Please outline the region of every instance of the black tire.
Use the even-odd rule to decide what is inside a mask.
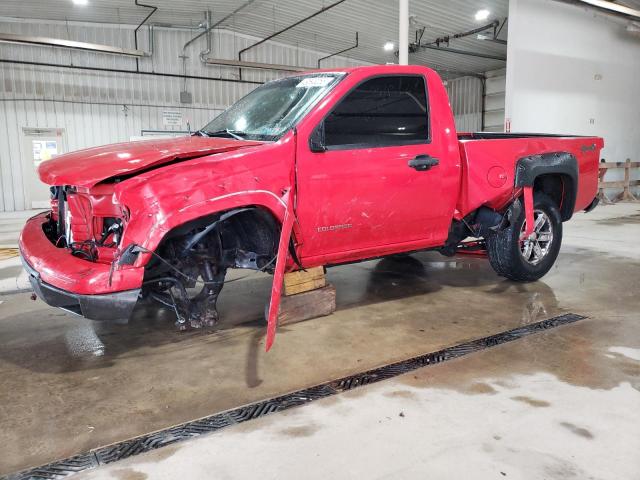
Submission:
[[[549,228],[551,236],[543,236],[541,231],[540,238],[552,238],[547,242],[532,242],[539,247],[534,252],[532,246],[530,260],[525,259],[526,250],[521,252],[522,245],[519,238],[521,230],[525,221],[525,215],[524,208],[521,208],[519,218],[512,219],[509,227],[500,232],[490,234],[486,239],[488,257],[491,265],[497,274],[515,281],[525,282],[536,281],[545,275],[552,268],[560,249],[562,238],[562,221],[557,205],[547,196],[537,192],[534,197],[534,207],[537,219],[541,212],[545,214],[548,222],[543,224],[543,228]],[[537,252],[545,252],[537,258],[532,258],[538,256]],[[539,246],[544,244],[544,249]]]

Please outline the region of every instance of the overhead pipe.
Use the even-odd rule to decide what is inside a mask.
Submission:
[[[428,44],[419,46],[422,48],[434,50],[438,51],[442,51],[450,53],[464,55],[497,60],[501,61],[505,61],[507,60],[506,56],[497,55],[479,52],[476,52],[448,47],[441,47],[435,46]]]
[[[478,34],[476,38],[479,40],[489,41],[503,45],[507,45],[507,41],[497,38],[508,21],[508,17],[505,18],[501,23],[497,31],[494,27],[494,32],[492,36],[489,36]]]
[[[206,38],[206,46],[205,50],[201,51],[199,57],[202,61],[211,53],[212,47],[211,24],[211,19],[212,15],[210,10],[205,12]],[[184,53],[184,48],[183,51]]]
[[[257,0],[248,0],[245,2],[230,13],[217,22],[211,25],[211,11],[208,12],[209,17],[206,20],[206,24],[203,31],[185,43],[182,50],[184,55],[187,48],[188,47],[204,35],[208,35],[208,49],[209,51],[204,54],[210,53],[211,47],[211,43],[210,35],[211,31],[226,21],[240,11],[256,1]],[[201,52],[200,58],[204,63],[204,58]],[[205,12],[205,16],[208,14]]]
[[[317,61],[317,67],[320,68],[320,65],[322,61],[327,59],[341,54],[354,49],[358,48],[359,44],[359,34],[360,33],[356,32],[355,37],[355,45],[352,46],[331,54],[320,58]]]
[[[283,65],[279,65],[253,62],[247,62],[232,60],[222,59],[206,58],[212,49],[211,32],[213,26],[211,24],[211,11],[205,12],[205,21],[206,27],[203,33],[186,43],[183,49],[182,59],[186,59],[185,48],[192,43],[195,39],[199,38],[206,33],[207,37],[206,49],[200,53],[200,60],[206,65],[213,65],[259,69],[279,70],[288,71],[300,71],[306,69]],[[234,13],[241,9],[240,8],[216,23],[219,24],[226,20]],[[241,7],[242,8],[255,0],[251,0]]]
[[[204,31],[200,33],[185,43],[182,50],[182,54],[178,56],[182,61],[182,67],[184,78],[183,92],[186,92],[186,74],[187,70],[186,61],[188,57],[186,54],[187,47],[192,44],[198,39],[205,35],[207,40],[207,46],[205,50],[200,53],[200,58],[204,63],[204,58],[211,50],[211,15],[211,10],[204,11],[205,19],[200,25],[200,28],[204,28]]]
[[[134,30],[134,46],[137,51],[138,48],[138,31],[147,20],[158,10],[157,6],[148,5],[139,3],[139,0],[133,0],[136,6],[148,8],[152,9],[150,13],[140,22]],[[139,71],[139,61],[136,57],[136,70]]]
[[[148,23],[149,33],[149,56],[153,56],[154,51],[155,37],[155,28],[179,29],[182,30],[198,30],[202,28],[202,24],[196,26],[194,25],[187,25],[175,24],[159,22]]]
[[[339,0],[333,3],[294,23],[268,36],[257,42],[252,44],[238,52],[238,60],[242,62],[242,54],[251,49],[289,30],[331,9],[345,2],[347,0]],[[240,80],[242,77],[242,70],[240,67],[239,72]]]
[[[416,31],[416,41],[409,46],[411,52],[415,52],[420,48],[435,50],[456,54],[471,56],[502,61],[506,61],[506,56],[465,50],[440,45],[444,43],[449,45],[450,40],[462,38],[483,32],[493,27],[495,38],[502,28],[498,20],[495,20],[490,23],[471,30],[458,33],[451,35],[442,36],[430,42],[422,44],[421,40],[425,30],[425,26],[420,30]],[[399,56],[400,49],[395,53]]]
[[[450,44],[449,43],[451,39],[457,39],[462,38],[476,34],[481,33],[491,28],[495,29],[494,30],[494,37],[500,24],[499,20],[495,20],[490,23],[474,29],[467,31],[445,36],[439,37],[435,40],[425,45],[434,45],[438,46],[442,43]],[[424,44],[419,46],[425,46]]]

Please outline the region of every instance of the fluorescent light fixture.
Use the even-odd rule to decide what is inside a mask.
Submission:
[[[490,14],[490,11],[486,9],[481,9],[476,12],[475,16],[475,20],[478,21],[482,21],[487,20]]]
[[[394,47],[394,43],[392,42],[386,42],[383,47],[385,51],[393,51]]]
[[[75,5],[86,5],[88,4],[88,0],[72,0]]]

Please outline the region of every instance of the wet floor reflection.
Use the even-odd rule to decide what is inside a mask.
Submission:
[[[511,373],[558,372],[564,380],[607,388],[620,380],[617,370],[628,376],[640,374],[632,360],[609,348],[640,349],[640,334],[625,323],[631,314],[637,318],[640,264],[585,251],[564,251],[555,267],[542,281],[523,285],[496,277],[485,259],[462,256],[448,259],[433,252],[385,259],[329,269],[328,280],[336,286],[338,310],[334,315],[280,328],[274,349],[268,355],[264,353],[263,311],[270,294],[271,278],[258,276],[227,285],[220,298],[221,326],[213,331],[176,332],[172,312],[142,303],[128,325],[92,322],[28,301],[28,294],[4,297],[0,309],[0,379],[0,443],[6,446],[0,460],[0,473],[60,457],[254,401],[301,388],[570,311],[585,314],[597,319],[528,338],[518,350],[519,358],[496,353],[495,375],[507,383]],[[610,288],[624,278],[625,288]],[[460,367],[460,381],[464,381],[465,369]],[[603,355],[594,365],[594,355]]]
[[[249,348],[247,369],[256,372],[256,351],[263,348],[261,342],[264,332],[264,307],[270,297],[271,277],[265,276],[233,283],[224,289],[219,302],[222,323],[215,328],[182,332],[175,331],[173,312],[150,300],[140,302],[128,324],[89,321],[39,304],[34,313],[40,319],[29,327],[30,315],[18,312],[6,318],[5,324],[27,322],[27,327],[11,332],[17,336],[10,343],[16,347],[0,350],[0,358],[25,368],[43,372],[56,372],[109,366],[114,359],[142,348],[153,348],[168,344],[185,344],[185,348],[206,337],[220,342],[235,335],[246,335],[248,331],[236,332],[237,326],[249,329]],[[336,287],[338,312],[364,306],[373,306],[391,301],[409,300],[431,304],[442,302],[465,304],[464,313],[471,313],[479,305],[466,302],[476,293],[500,296],[508,308],[525,324],[545,318],[558,311],[558,303],[554,291],[543,281],[527,284],[511,282],[495,276],[483,258],[465,257],[446,259],[436,254],[428,253],[385,258],[380,260],[329,269],[328,278]],[[44,353],[50,361],[45,362],[29,357],[28,352],[35,350]],[[260,383],[255,373],[247,373],[248,385]],[[35,324],[45,322],[47,335]]]

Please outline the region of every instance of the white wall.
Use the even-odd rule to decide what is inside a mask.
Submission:
[[[625,23],[589,9],[550,0],[509,0],[509,23],[508,56],[506,80],[506,118],[511,120],[511,131],[596,135],[604,137],[606,146],[601,156],[609,161],[640,160],[640,40],[625,33]]]
[[[22,128],[65,128],[65,146],[68,151],[127,140],[144,129],[173,130],[186,129],[186,120],[190,121],[192,127],[198,128],[259,84],[187,79],[186,87],[193,95],[193,104],[180,104],[179,92],[184,86],[183,79],[134,74],[110,73],[0,63],[0,212],[27,209],[24,188],[25,150]],[[0,31],[67,39],[133,48],[133,27],[121,25],[69,23],[0,19]],[[31,46],[0,44],[0,59],[56,63],[131,70],[137,67],[134,59],[108,55]],[[185,30],[156,29],[155,56],[140,60],[140,70],[182,74],[182,63],[179,57],[183,44],[195,34]],[[315,67],[318,58],[327,54],[272,42],[268,42],[246,53],[246,60]],[[238,80],[238,68],[204,66],[197,57],[206,44],[202,39],[188,50],[187,75]],[[239,50],[259,39],[224,31],[215,31],[211,57],[235,59]],[[242,79],[258,83],[285,75],[271,71],[245,70]],[[180,110],[183,114],[183,125],[174,128],[163,126],[162,115],[163,110]],[[322,64],[327,67],[360,65],[365,63],[335,56]],[[139,47],[147,49],[147,29],[141,29]]]

